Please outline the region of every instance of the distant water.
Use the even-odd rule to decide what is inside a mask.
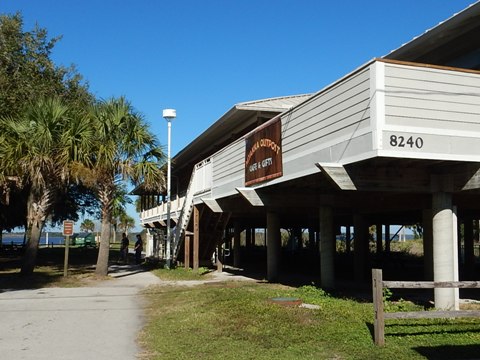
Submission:
[[[24,240],[23,236],[14,236],[7,234],[3,234],[2,240],[2,244],[5,245],[22,245]],[[64,245],[64,241],[65,241],[64,237],[53,236],[49,236],[48,239],[48,244],[51,245]],[[47,244],[45,235],[40,238],[40,245],[45,245]]]

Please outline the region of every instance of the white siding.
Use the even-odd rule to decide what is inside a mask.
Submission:
[[[367,67],[314,97],[307,103],[297,108],[290,114],[282,119],[282,143],[284,160],[291,158],[301,162],[301,158],[313,153],[318,156],[314,162],[344,162],[349,160],[347,154],[351,153],[356,154],[360,151],[371,150],[371,143],[365,148],[355,148],[359,145],[353,139],[360,137],[371,131],[370,124],[369,102],[370,98],[369,85],[369,68]],[[330,151],[321,151],[328,148]],[[314,163],[309,164],[314,168]]]
[[[235,187],[239,187],[244,186],[244,171],[245,149],[245,143],[243,139],[241,139],[216,153],[213,157],[213,175],[212,196],[216,198],[231,195],[236,193]]]
[[[385,125],[383,131],[383,155],[435,159],[480,161],[480,75],[466,72],[391,64],[386,63],[385,68]],[[421,138],[423,143],[423,147],[411,146],[392,146],[392,137],[400,137],[414,140]]]
[[[318,172],[315,163],[320,162],[348,162],[363,156],[371,155],[372,149],[372,144],[369,103],[370,99],[369,67],[365,67],[315,95],[307,102],[282,116],[282,136],[283,176],[270,182],[274,183]],[[244,186],[245,141],[242,139],[223,149],[214,155],[212,195],[216,198],[237,194],[235,188]]]

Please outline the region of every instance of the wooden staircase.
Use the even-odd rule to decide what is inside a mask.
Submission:
[[[200,242],[199,246],[200,250],[199,252],[200,262],[209,261],[216,248],[216,246],[224,241],[224,235],[226,227],[230,219],[231,213],[215,213],[209,210],[204,212],[205,220],[202,219],[200,230]]]
[[[199,244],[199,260],[200,266],[207,266],[211,265],[211,258],[216,249],[216,246],[224,241],[225,230],[230,219],[231,213],[214,213],[207,206],[202,206],[200,211]],[[184,261],[184,241],[176,259],[180,261]],[[193,251],[191,251],[191,256],[193,256]],[[193,263],[193,257],[190,262]]]

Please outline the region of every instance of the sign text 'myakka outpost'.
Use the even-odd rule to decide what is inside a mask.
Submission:
[[[245,185],[247,186],[282,176],[283,172],[282,167],[281,134],[281,118],[264,127],[259,129],[246,138],[245,159]]]

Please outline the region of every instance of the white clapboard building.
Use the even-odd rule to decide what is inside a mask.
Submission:
[[[439,281],[457,281],[460,267],[465,276],[475,277],[474,235],[480,214],[480,5],[478,2],[385,56],[371,60],[314,94],[280,97],[236,104],[173,158],[171,211],[172,227],[172,258],[194,268],[209,262],[217,252],[220,264],[226,254],[232,266],[262,268],[268,281],[276,281],[282,273],[301,269],[318,278],[321,287],[334,288],[338,278],[367,282],[370,269],[381,260],[391,237],[390,224],[420,224],[423,228],[424,264],[417,277]],[[142,196],[141,222],[158,241],[166,224],[167,212],[164,194],[147,194],[139,187],[133,193]],[[453,308],[458,298],[456,289],[435,289],[435,303],[438,308]],[[339,233],[346,233],[347,261],[338,269],[336,243]],[[378,240],[375,255],[369,247],[369,228],[376,225]],[[462,261],[459,262],[458,225],[464,223]],[[282,242],[280,229],[289,229],[291,240]],[[150,241],[149,254],[162,256],[163,250],[153,249]]]

